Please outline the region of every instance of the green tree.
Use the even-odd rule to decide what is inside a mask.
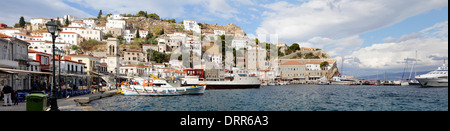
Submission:
[[[122,44],[124,43],[122,42],[124,39],[125,38],[121,35],[120,35],[116,37],[119,41],[121,45]]]
[[[290,50],[294,52],[298,50],[300,50],[300,48],[299,44],[296,43],[292,44],[289,48]]]
[[[147,18],[149,18],[155,20],[160,20],[160,16],[155,13],[150,13],[152,14],[149,14]]]
[[[65,21],[65,26],[71,25],[70,24],[70,22],[68,18],[66,18]]]
[[[201,29],[205,29],[205,27],[202,23],[198,23],[198,25],[199,25]]]
[[[98,41],[94,39],[90,39],[90,40],[79,43],[81,44],[79,45],[82,50],[85,51],[91,51],[91,50],[95,48],[93,47],[99,44],[99,43]]]
[[[329,65],[330,64],[326,61],[325,61],[320,64],[320,68],[323,69],[324,67],[328,67]]]
[[[141,38],[139,28],[136,30],[136,37],[134,38]]]
[[[135,15],[138,17],[148,17],[146,12],[141,10],[142,11],[140,11]]]
[[[74,50],[78,50],[79,49],[77,45],[72,45],[71,49]]]
[[[153,29],[153,32],[156,33],[154,34],[158,36],[164,34],[164,30],[158,27],[157,27]]]
[[[19,27],[23,27],[21,28],[25,27],[25,23],[26,24],[23,16],[21,16],[19,20]]]
[[[149,50],[151,49],[147,50],[148,53],[146,54],[150,55],[148,57],[152,60],[150,61],[155,61],[157,63],[168,62],[169,60],[171,55],[169,54],[162,53],[154,50]]]
[[[320,57],[315,55],[311,52],[309,54],[308,52],[305,56],[305,59],[320,59]]]
[[[103,38],[103,39],[107,40],[109,38],[114,36],[110,33],[108,33],[104,35]]]
[[[302,58],[303,56],[304,55],[300,52],[296,54],[298,58]]]
[[[61,21],[60,23],[59,17],[57,17],[56,24],[59,26],[61,26]]]
[[[97,17],[99,20],[103,14],[102,15],[102,10],[100,10]]]

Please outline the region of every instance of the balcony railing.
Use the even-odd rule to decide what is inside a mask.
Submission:
[[[0,67],[5,67],[14,68],[18,68],[19,66],[19,62],[10,60],[0,59]]]

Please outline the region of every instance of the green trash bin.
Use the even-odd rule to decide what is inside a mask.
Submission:
[[[48,96],[44,94],[31,94],[26,97],[26,111],[46,111],[47,109],[47,102]]]

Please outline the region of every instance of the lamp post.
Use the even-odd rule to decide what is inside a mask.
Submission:
[[[61,71],[61,66],[62,68],[61,63],[61,58],[62,54],[66,53],[63,51],[65,50],[61,50],[57,48],[55,48],[55,52],[57,52],[58,57],[59,61],[58,68],[59,72],[58,70],[58,87],[59,91],[62,91],[61,87],[65,85],[60,85],[62,84]]]
[[[47,23],[46,22],[46,26],[48,31],[52,36],[52,40],[53,44],[52,43],[53,55],[53,63],[52,68],[53,66],[52,79],[53,79],[52,82],[53,83],[52,88],[52,92],[50,98],[50,107],[51,105],[50,111],[61,111],[58,109],[57,100],[57,94],[55,70],[55,43],[56,37],[58,37],[61,30],[58,25],[57,25],[53,19]]]

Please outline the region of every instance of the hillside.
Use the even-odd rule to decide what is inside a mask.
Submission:
[[[167,21],[160,20],[156,20],[140,17],[134,17],[134,18],[127,20],[127,28],[134,29],[141,29],[148,30],[153,33],[158,32],[158,30],[163,30],[165,34],[171,34],[177,32],[183,32],[188,33],[191,31],[185,31],[184,28],[183,24],[181,22],[175,23],[174,23]],[[214,33],[214,30],[222,30],[226,31],[227,34],[234,34],[243,36],[247,34],[238,26],[234,24],[220,25],[214,24],[200,23],[200,24],[202,28],[202,33]]]

